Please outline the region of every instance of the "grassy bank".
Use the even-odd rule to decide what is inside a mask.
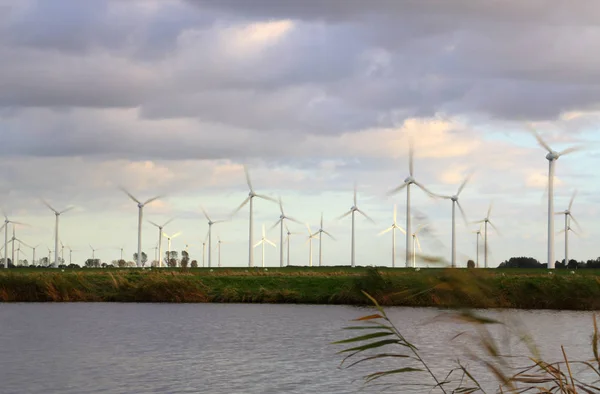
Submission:
[[[494,308],[559,309],[594,310],[600,309],[600,271],[582,270],[573,274],[566,270],[558,270],[549,275],[547,270],[506,270],[422,269],[418,271],[410,269],[324,268],[244,269],[198,269],[184,270],[88,269],[59,271],[55,270],[19,269],[0,271],[0,302],[77,302],[81,301],[134,302],[206,302],[343,304],[364,305],[368,303],[361,290],[373,295],[381,305]]]

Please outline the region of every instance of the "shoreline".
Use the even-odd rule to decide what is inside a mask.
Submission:
[[[510,269],[459,269],[439,268],[414,270],[405,268],[325,267],[318,268],[287,267],[283,268],[264,268],[164,269],[66,269],[62,271],[55,269],[13,269],[0,271],[0,302],[125,302],[180,303],[234,303],[321,304],[366,306],[371,304],[361,291],[369,293],[383,306],[497,309],[600,310],[600,271],[586,269],[572,273],[568,270]]]

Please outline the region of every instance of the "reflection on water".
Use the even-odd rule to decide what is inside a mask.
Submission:
[[[61,304],[0,304],[0,393],[224,393],[333,393],[380,392],[380,388],[362,386],[361,375],[374,370],[367,365],[351,370],[338,369],[341,356],[334,353],[341,348],[328,344],[351,334],[340,329],[366,312],[361,308],[338,306],[208,304],[158,304],[67,303]],[[560,344],[564,344],[567,351],[573,358],[590,356],[591,312],[512,311],[508,313],[520,317],[541,346],[544,356],[555,359],[560,358]],[[447,370],[456,353],[456,347],[448,346],[448,341],[461,327],[450,321],[431,319],[443,312],[434,309],[390,308],[389,314],[412,342],[416,343],[436,370]],[[409,392],[404,387],[391,392]]]

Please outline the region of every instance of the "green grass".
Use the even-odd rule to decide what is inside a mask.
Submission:
[[[86,301],[133,302],[208,302],[342,304],[362,305],[369,304],[362,291],[368,292],[382,305],[451,307],[553,309],[600,310],[600,270],[580,270],[572,274],[570,270],[556,270],[550,275],[547,270],[499,269],[422,269],[418,271],[411,269],[328,267],[315,268],[301,267],[281,268],[229,268],[165,269],[142,270],[136,269],[68,269],[22,269],[0,270],[0,301],[47,302]]]

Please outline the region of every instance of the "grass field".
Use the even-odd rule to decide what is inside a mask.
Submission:
[[[374,296],[382,305],[452,307],[552,309],[600,310],[600,270],[554,270],[550,275],[548,270],[502,269],[411,269],[328,267],[315,268],[301,267],[281,268],[247,268],[145,269],[39,269],[35,268],[0,270],[0,300],[7,302],[69,302],[73,301],[144,302],[227,302],[337,304],[365,305],[369,303],[362,293],[363,290]]]

